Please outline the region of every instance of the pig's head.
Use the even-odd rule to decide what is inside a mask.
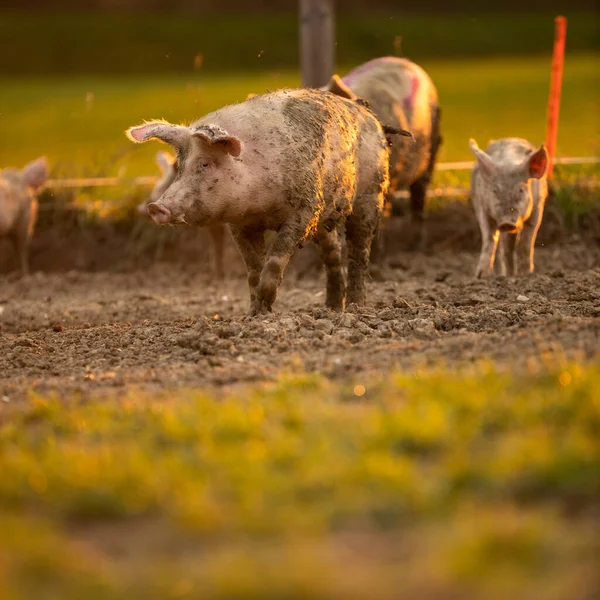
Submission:
[[[205,225],[219,218],[219,198],[227,197],[231,190],[232,180],[237,179],[236,174],[238,166],[235,160],[241,153],[241,142],[218,125],[200,125],[187,127],[160,121],[155,121],[131,128],[126,133],[129,139],[137,143],[157,139],[170,145],[176,150],[177,158],[173,164],[174,176],[158,199],[154,199],[147,206],[148,215],[158,224],[186,224]]]
[[[176,165],[176,157],[167,152],[162,151],[157,153],[156,158],[156,162],[160,169],[161,173],[161,177],[155,185],[150,194],[147,200],[140,203],[137,208],[138,212],[143,215],[148,215],[147,205],[158,201],[167,189],[173,183],[176,173],[175,163]]]
[[[513,165],[506,165],[497,163],[485,152],[480,149],[475,141],[471,139],[469,145],[477,160],[477,164],[482,177],[486,179],[488,184],[488,210],[497,223],[499,231],[513,233],[521,230],[525,221],[530,217],[534,202],[531,184],[533,179],[541,179],[546,173],[548,162],[548,154],[544,145],[527,156],[521,164]]]

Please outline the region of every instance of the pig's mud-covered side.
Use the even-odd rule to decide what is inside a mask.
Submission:
[[[395,366],[411,370],[426,365],[460,365],[486,357],[506,366],[526,364],[528,359],[559,350],[570,357],[598,358],[600,347],[600,247],[580,239],[564,238],[561,244],[537,249],[538,274],[520,279],[473,280],[472,275],[478,252],[399,253],[389,280],[369,283],[369,304],[364,308],[342,314],[323,309],[324,275],[299,278],[292,270],[285,279],[272,317],[241,321],[248,307],[247,283],[239,274],[219,284],[193,266],[165,264],[126,273],[106,272],[38,273],[22,279],[0,274],[0,392],[5,401],[17,401],[27,390],[71,392],[126,392],[136,385],[153,389],[175,386],[221,386],[276,376],[282,369],[318,371],[344,379],[368,376]]]

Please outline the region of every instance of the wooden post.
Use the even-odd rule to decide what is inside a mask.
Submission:
[[[549,156],[548,177],[552,176],[555,157],[559,115],[562,82],[564,61],[564,56],[566,37],[567,19],[561,15],[555,18],[555,33],[552,68],[550,92],[548,104],[548,114],[546,144]]]
[[[300,10],[300,48],[302,83],[304,87],[320,87],[325,85],[333,73],[334,65],[334,19],[333,0],[300,0],[299,6]]]

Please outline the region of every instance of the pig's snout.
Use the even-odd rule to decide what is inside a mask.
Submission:
[[[145,202],[141,202],[143,203],[138,204],[137,209],[138,213],[143,216],[148,216],[147,203]]]
[[[172,218],[171,213],[169,209],[157,203],[152,203],[148,204],[147,209],[149,216],[153,219],[156,224],[166,224],[170,223]]]
[[[508,233],[516,233],[518,229],[518,227],[517,223],[508,221],[505,221],[500,224],[498,228],[501,232]]]

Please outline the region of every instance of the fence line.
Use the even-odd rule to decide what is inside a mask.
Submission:
[[[561,158],[556,158],[553,164],[561,164],[565,165],[578,164],[595,164],[600,163],[600,157],[563,157]],[[455,170],[468,170],[472,169],[474,165],[474,161],[461,161],[459,162],[451,162],[441,163],[436,166],[436,170],[442,171]]]
[[[155,184],[159,177],[149,176],[143,176],[129,179],[125,178],[113,177],[77,178],[52,179],[47,182],[47,187],[53,189],[69,188],[92,187],[115,187],[120,185],[129,184],[135,186],[149,186]],[[600,157],[563,157],[555,159],[555,164],[571,165],[574,164],[596,164],[600,163]],[[450,162],[440,163],[436,166],[436,170],[440,171],[463,170],[468,170],[472,169],[474,165],[474,161],[460,161],[458,162]],[[435,196],[446,195],[452,195],[452,193],[448,194],[437,193],[437,190],[433,190]],[[446,188],[448,191],[461,188]]]

